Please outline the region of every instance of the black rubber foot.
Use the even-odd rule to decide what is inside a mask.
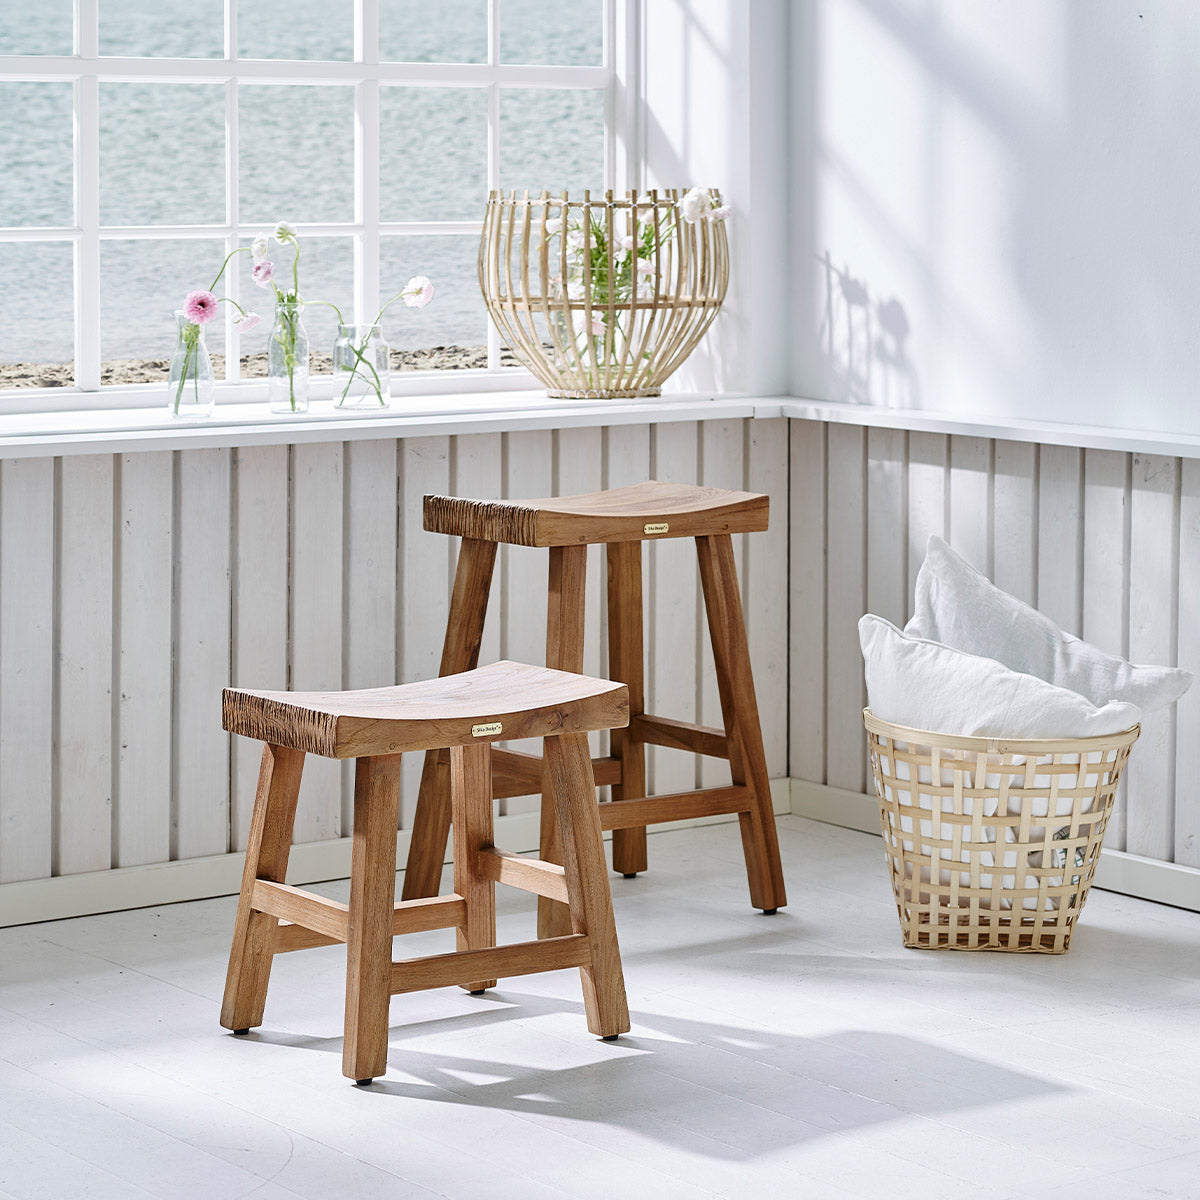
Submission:
[[[241,1029],[237,1029],[232,1032],[237,1036],[245,1036],[250,1032],[250,1028],[243,1028]]]
[[[618,1034],[614,1034],[612,1035],[607,1035],[602,1037],[602,1040],[609,1042],[614,1041],[618,1039],[620,1035]]]
[[[636,871],[631,873],[624,873],[622,878],[629,879],[633,879],[637,877],[638,873]]]
[[[484,995],[488,989],[479,989],[470,991],[469,994],[475,996]]]
[[[772,908],[770,909],[765,909],[761,910],[762,915],[774,915],[778,912],[778,908]]]
[[[358,1087],[369,1087],[373,1082],[373,1078],[366,1078],[355,1081],[355,1085]]]

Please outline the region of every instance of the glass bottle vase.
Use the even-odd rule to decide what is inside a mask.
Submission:
[[[390,400],[390,352],[379,325],[340,325],[333,353],[334,395],[336,407],[344,409],[357,408],[375,409],[388,407]]]
[[[268,342],[268,399],[271,412],[293,414],[307,412],[309,403],[309,339],[302,320],[302,305],[299,301],[284,300],[277,303],[273,325]]]
[[[203,326],[190,321],[183,311],[175,311],[178,330],[177,342],[170,361],[168,383],[168,408],[172,417],[181,420],[200,420],[209,418],[213,414],[215,399],[213,366],[206,346]]]

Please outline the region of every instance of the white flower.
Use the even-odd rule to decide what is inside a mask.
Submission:
[[[405,305],[411,308],[423,308],[433,299],[435,288],[428,278],[422,275],[411,277],[402,295]]]
[[[713,206],[711,196],[707,190],[699,187],[694,187],[687,192],[680,202],[680,212],[683,220],[692,225],[707,215]]]
[[[275,240],[281,244],[296,241],[296,234],[294,228],[288,224],[280,222],[276,227],[273,234]]]
[[[555,236],[560,232],[562,225],[562,219],[557,217],[546,220],[545,228],[547,236]]]
[[[728,219],[731,211],[729,205],[723,205],[712,208],[708,215],[710,221],[719,222]]]
[[[628,234],[620,239],[620,245],[625,251],[629,251],[633,249],[635,245],[635,238],[631,235]]]
[[[253,261],[256,263],[266,258],[269,251],[269,241],[267,235],[261,233],[252,241],[250,249]]]
[[[568,246],[572,248],[581,248],[584,243],[584,232],[581,227],[575,226],[568,231],[567,240]]]

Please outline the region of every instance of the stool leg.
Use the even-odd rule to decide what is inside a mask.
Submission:
[[[787,903],[757,705],[731,538],[728,534],[696,538],[700,570],[729,751],[732,782],[738,786],[749,784],[755,798],[751,810],[739,815],[752,906],[771,913]]]
[[[494,947],[496,942],[495,883],[480,874],[477,861],[479,850],[494,847],[490,750],[488,742],[452,748],[450,752],[451,793],[453,833],[454,889],[466,902],[466,924],[456,930],[457,947],[459,951]],[[465,990],[477,993],[496,986],[496,979],[468,983]]]
[[[551,546],[549,555],[546,666],[579,674],[583,672],[587,545]],[[563,853],[549,773],[544,762],[540,819],[540,857],[545,861],[561,863]],[[570,913],[565,905],[539,896],[537,925],[538,937],[562,936],[570,931]]]
[[[356,764],[349,917],[343,1075],[362,1083],[386,1071],[388,1018],[391,993],[391,955],[395,886],[401,755],[359,758]]]
[[[243,1032],[262,1023],[278,918],[252,909],[250,901],[254,883],[257,878],[281,883],[285,882],[304,757],[303,751],[264,744],[221,1013],[220,1024],[225,1028]]]
[[[608,641],[609,675],[612,680],[627,684],[631,720],[645,711],[644,688],[642,570],[642,542],[607,544],[608,578]],[[613,729],[610,734],[613,756],[621,762],[621,783],[612,786],[613,800],[643,798],[646,793],[644,744],[635,738],[631,729]],[[612,857],[614,870],[629,878],[647,869],[646,829],[642,827],[613,830]]]
[[[495,542],[463,537],[461,543],[450,605],[439,674],[443,677],[477,667],[497,547]],[[438,751],[430,750],[425,756],[410,842],[402,894],[404,900],[437,896],[451,823],[448,773],[438,765]]]
[[[580,968],[589,1031],[608,1039],[630,1030],[630,1021],[604,852],[588,743],[585,733],[545,738],[545,762],[563,836],[563,863],[570,902],[571,931],[588,935],[592,964]]]

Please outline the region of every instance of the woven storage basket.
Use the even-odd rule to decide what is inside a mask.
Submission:
[[[1110,736],[1083,739],[1014,741],[938,734],[889,724],[864,711],[870,759],[879,801],[885,848],[905,946],[923,948],[980,949],[1050,953],[1065,953],[1092,881],[1121,774],[1140,727]]]
[[[567,195],[490,192],[480,242],[477,273],[485,305],[503,341],[555,398],[657,397],[663,383],[693,351],[717,315],[728,287],[729,254],[724,222],[703,218],[689,224],[683,217],[678,190],[651,191],[614,198],[613,193],[572,199]],[[720,193],[709,190],[711,204],[720,205]]]

